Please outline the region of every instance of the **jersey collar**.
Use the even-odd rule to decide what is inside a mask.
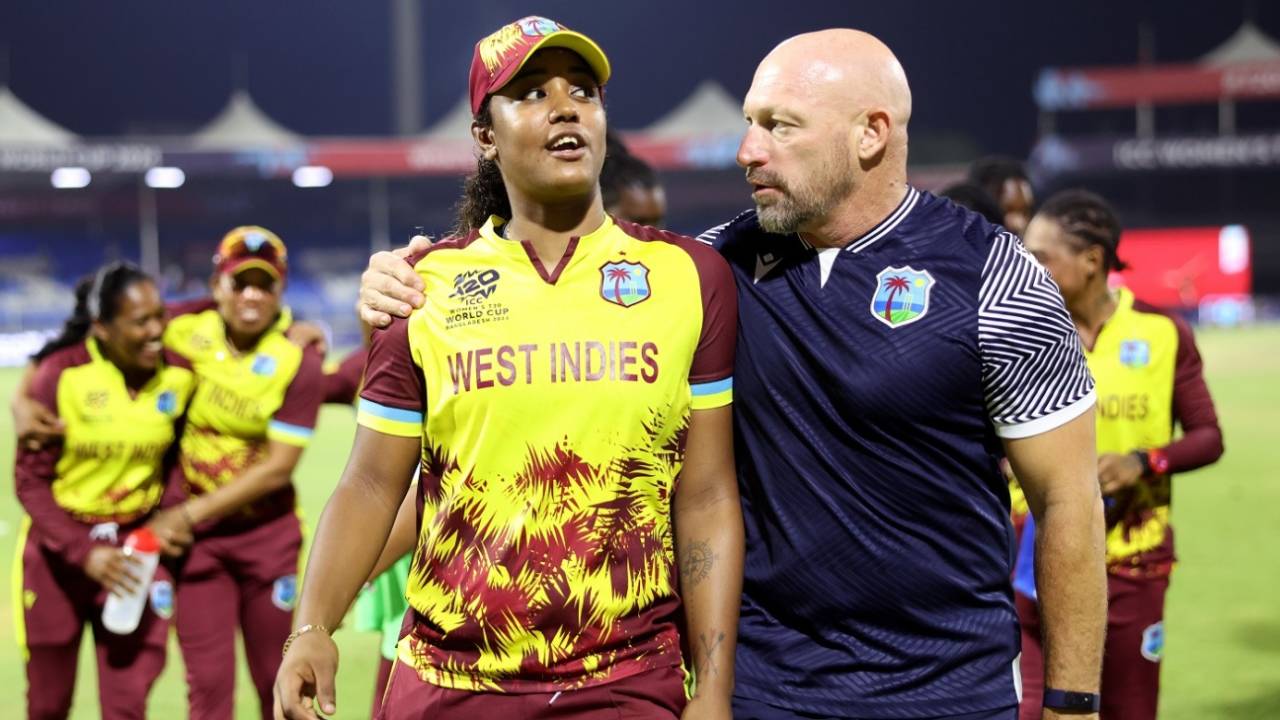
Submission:
[[[895,209],[884,219],[874,227],[862,235],[848,243],[843,249],[849,252],[856,253],[861,252],[889,234],[906,218],[918,203],[920,196],[920,192],[908,184],[906,194]],[[809,250],[814,248],[800,236],[800,240]]]
[[[565,252],[557,266],[553,268],[545,268],[539,260],[535,251],[530,243],[506,238],[502,226],[508,221],[493,214],[480,230],[480,235],[490,241],[502,252],[514,255],[524,255],[546,284],[555,285],[562,274],[572,261],[580,254],[579,249],[588,250],[596,245],[596,239],[604,237],[615,228],[614,220],[606,213],[600,226],[589,233],[571,238]]]

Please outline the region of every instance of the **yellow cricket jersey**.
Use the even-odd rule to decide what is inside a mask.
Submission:
[[[681,470],[691,411],[730,404],[737,298],[729,268],[712,248],[681,236],[607,219],[599,229],[572,242],[557,268],[544,269],[529,245],[500,237],[497,217],[467,237],[439,243],[411,262],[425,283],[426,305],[374,336],[358,413],[359,424],[382,433],[423,439],[419,494],[421,526],[407,593],[414,615],[413,629],[401,642],[398,656],[427,682],[446,687],[496,691],[550,691],[590,685],[681,662],[670,504]]]
[[[164,455],[175,439],[175,424],[184,412],[196,383],[192,369],[183,359],[168,352],[150,381],[134,391],[127,387],[123,373],[103,355],[96,340],[92,338],[52,353],[40,363],[31,387],[30,396],[56,412],[66,426],[64,440],[39,451],[19,450],[16,474],[19,496],[33,520],[33,527],[59,549],[80,545],[86,551],[88,539],[81,524],[106,522],[129,523],[146,515],[158,505],[164,489],[162,466]]]
[[[302,447],[311,439],[323,393],[322,360],[317,352],[301,349],[288,340],[283,333],[292,320],[287,309],[251,351],[237,352],[227,339],[225,324],[215,308],[177,316],[170,320],[164,336],[165,346],[189,359],[200,382],[188,410],[187,424],[180,442],[179,466],[191,494],[208,493],[235,479],[240,473],[265,457],[267,442],[271,440]],[[241,511],[238,520],[265,519],[293,509],[293,488],[286,488]]]
[[[1084,351],[1097,388],[1096,434],[1098,455],[1155,449],[1170,456],[1171,464],[1108,500],[1107,563],[1113,573],[1148,576],[1168,574],[1174,560],[1172,529],[1169,523],[1170,501],[1170,472],[1203,465],[1222,452],[1215,413],[1203,380],[1200,359],[1189,327],[1181,320],[1135,300],[1130,290],[1119,288],[1116,310],[1103,326],[1093,347]],[[1206,424],[1205,412],[1217,438],[1217,450],[1209,460],[1200,461],[1201,449],[1195,431]],[[1174,422],[1179,421],[1189,442],[1174,443]]]
[[[1131,291],[1123,287],[1117,291],[1117,308],[1101,329],[1093,347],[1084,349],[1088,365],[1096,383],[1096,439],[1098,456],[1146,451],[1153,471],[1134,486],[1106,499],[1107,531],[1106,556],[1109,573],[1131,577],[1162,577],[1170,574],[1175,558],[1170,514],[1172,474],[1192,470],[1214,462],[1223,452],[1222,436],[1212,400],[1203,377],[1203,365],[1190,328],[1182,319],[1135,299]],[[1015,527],[1028,512],[1025,496],[1015,480],[1009,484]],[[1175,438],[1174,423],[1180,427],[1182,436]]]

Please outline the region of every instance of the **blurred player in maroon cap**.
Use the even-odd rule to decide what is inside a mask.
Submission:
[[[189,408],[176,469],[186,500],[162,512],[155,522],[159,527],[196,528],[196,540],[180,568],[176,624],[186,667],[192,720],[230,720],[234,707],[236,629],[241,631],[250,672],[266,718],[270,716],[271,685],[280,660],[280,648],[288,634],[296,598],[296,578],[302,537],[291,476],[312,434],[324,391],[321,354],[300,348],[284,336],[293,319],[281,300],[288,267],[286,246],[273,231],[247,225],[230,231],[219,244],[211,285],[213,300],[178,309],[165,334],[165,345],[192,361],[199,385]]]

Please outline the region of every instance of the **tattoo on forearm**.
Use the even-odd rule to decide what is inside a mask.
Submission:
[[[690,589],[709,576],[717,557],[712,551],[708,542],[704,540],[690,542],[687,548],[683,548],[679,554],[680,573],[682,581],[686,589]]]
[[[699,633],[699,650],[697,654],[698,658],[695,667],[698,672],[704,673],[708,676],[713,675],[719,675],[719,666],[714,654],[721,646],[726,635],[722,632],[714,631],[710,633]]]

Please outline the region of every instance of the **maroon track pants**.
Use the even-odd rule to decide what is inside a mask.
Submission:
[[[190,720],[232,720],[234,711],[235,659],[236,629],[241,631],[248,665],[264,720],[272,717],[272,689],[281,660],[281,648],[291,630],[292,613],[297,597],[296,576],[302,536],[297,515],[289,513],[240,532],[198,538],[183,564],[178,582],[176,626],[187,673]]]
[[[1163,646],[1163,616],[1164,602],[1169,582],[1168,578],[1138,579],[1108,575],[1108,623],[1103,665],[1100,720],[1155,720],[1157,714],[1160,662]],[[1018,594],[1016,600],[1022,631],[1021,669],[1024,687],[1019,720],[1040,720],[1044,682],[1044,671],[1040,621],[1037,604]]]
[[[26,665],[28,718],[32,720],[62,720],[70,715],[82,634],[86,624],[91,626],[95,642],[101,715],[104,720],[144,720],[148,693],[165,665],[165,646],[173,604],[172,580],[166,568],[159,567],[153,580],[150,601],[137,631],[124,637],[103,629],[100,618],[106,593],[79,568],[42,548],[32,536],[26,537],[21,562],[23,621],[29,658]]]

